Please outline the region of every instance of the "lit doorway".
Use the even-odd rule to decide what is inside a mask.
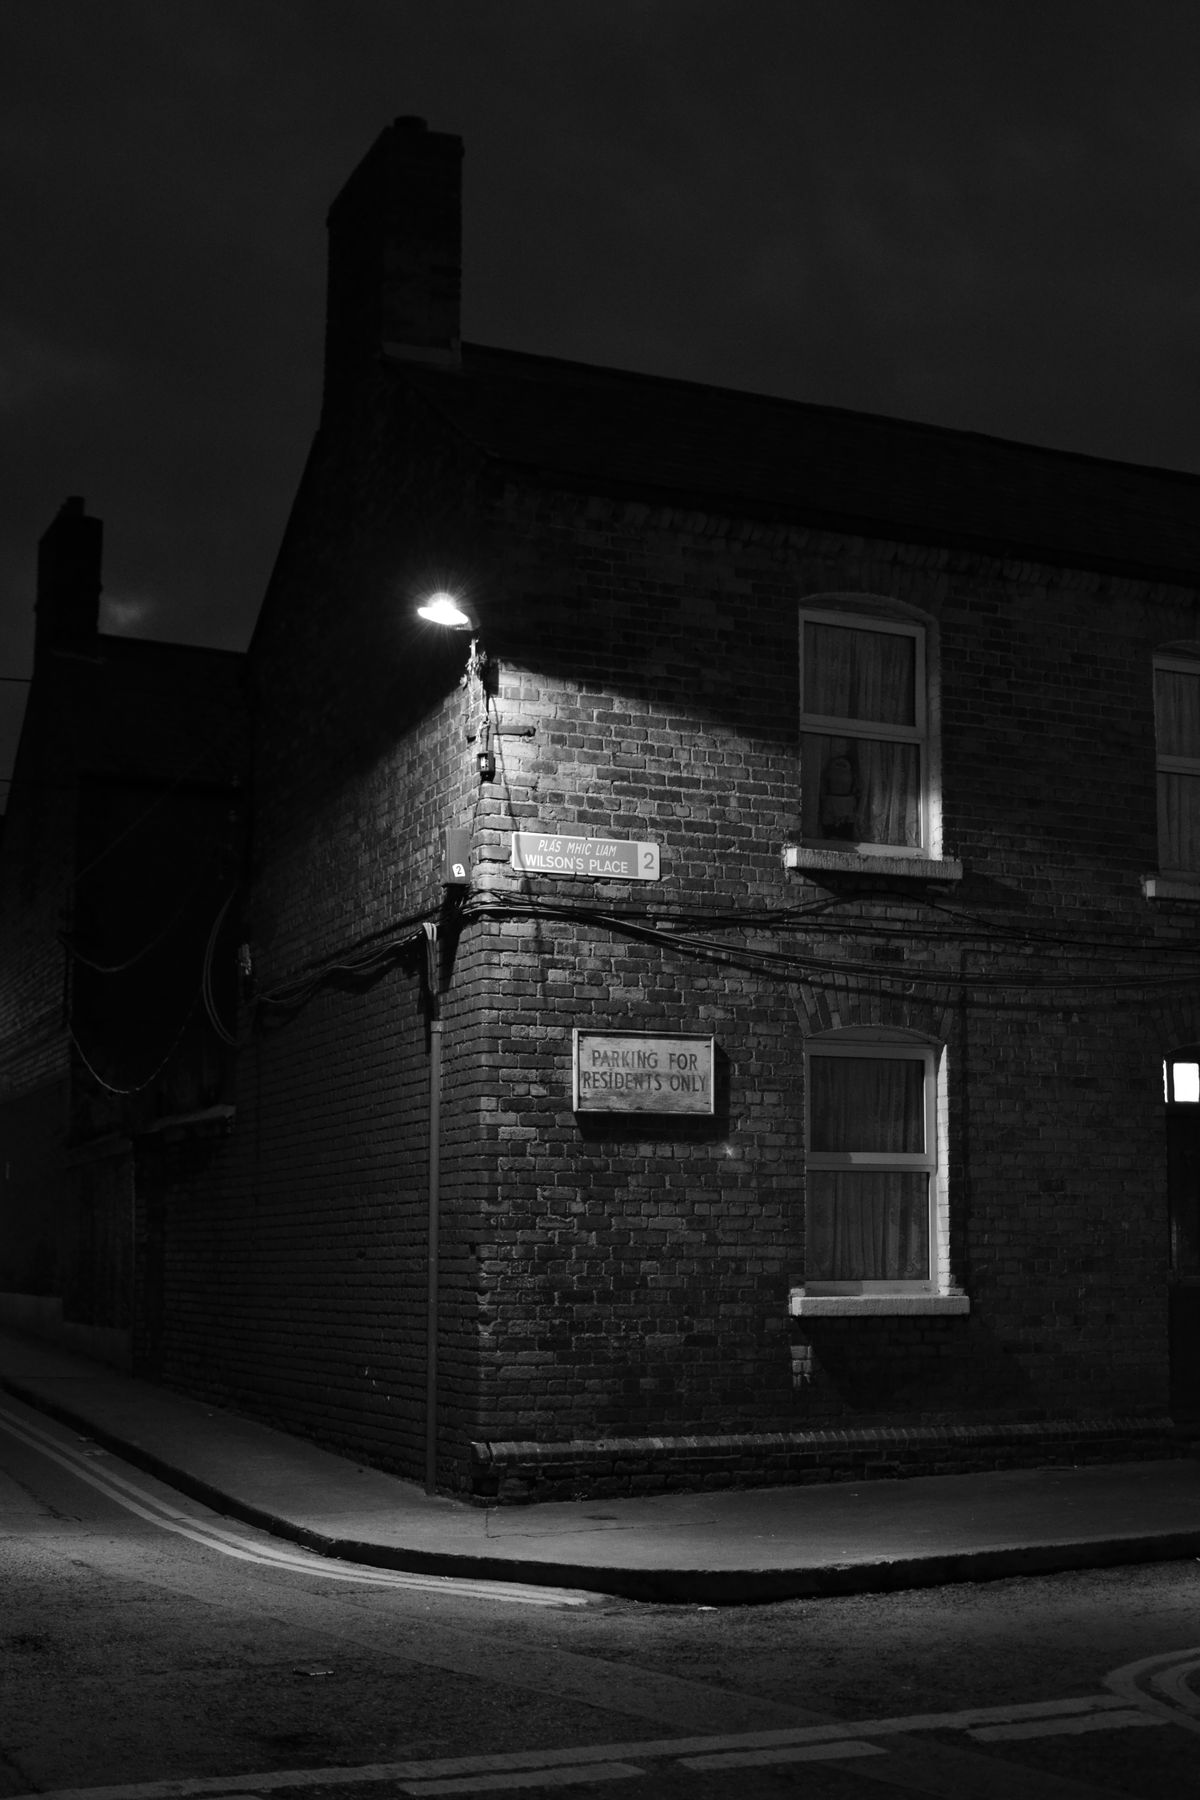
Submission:
[[[1169,1306],[1171,1413],[1176,1420],[1200,1418],[1200,1046],[1191,1046],[1171,1054],[1163,1065],[1167,1120],[1169,1233],[1170,1237]]]

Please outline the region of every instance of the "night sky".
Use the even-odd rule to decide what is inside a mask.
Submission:
[[[470,340],[934,422],[1129,461],[1200,470],[1200,8],[1191,0],[336,0],[1,0],[0,30],[0,383],[4,412],[0,507],[0,674],[29,673],[36,541],[67,495],[80,493],[106,526],[103,630],[242,648],[248,639],[316,419],[321,363],[326,207],[355,164],[392,117],[413,113],[465,139],[464,334]],[[7,772],[25,689],[0,683],[0,766]]]

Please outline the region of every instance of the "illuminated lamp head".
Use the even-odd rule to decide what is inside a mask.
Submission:
[[[473,621],[456,598],[447,591],[441,590],[430,595],[417,609],[418,616],[436,625],[461,630],[473,630]]]

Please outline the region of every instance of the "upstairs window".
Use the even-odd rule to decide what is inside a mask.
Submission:
[[[1185,656],[1165,654],[1155,657],[1154,686],[1157,753],[1157,794],[1159,869],[1166,874],[1200,875],[1200,661]]]
[[[921,626],[870,617],[812,611],[801,614],[801,825],[805,844],[891,854],[928,853],[928,744],[924,631]]]
[[[805,1293],[866,1293],[928,1291],[935,1282],[938,1253],[936,1224],[937,1118],[935,1049],[916,1043],[831,1039],[809,1041],[807,1061],[806,1246]]]

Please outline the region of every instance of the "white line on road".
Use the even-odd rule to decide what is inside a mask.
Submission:
[[[966,1735],[980,1742],[994,1742],[1020,1740],[1059,1735],[1077,1735],[1095,1731],[1129,1727],[1160,1726],[1169,1723],[1166,1719],[1138,1708],[1090,1715],[969,1728]]]
[[[1153,1686],[1166,1696],[1171,1702],[1200,1719],[1200,1695],[1192,1685],[1192,1678],[1200,1675],[1200,1657],[1159,1671],[1151,1678]]]
[[[678,1759],[682,1766],[698,1771],[792,1763],[800,1761],[830,1760],[885,1755],[883,1748],[850,1738],[831,1743],[723,1753]]]
[[[1105,1685],[1127,1703],[1150,1709],[1157,1715],[1190,1731],[1200,1733],[1200,1697],[1190,1685],[1190,1677],[1200,1674],[1200,1647],[1195,1647],[1141,1659],[1109,1673],[1105,1678]]]
[[[57,1439],[0,1405],[0,1428],[37,1451],[127,1511],[160,1528],[235,1559],[346,1583],[431,1592],[542,1607],[596,1605],[601,1597],[575,1590],[451,1576],[429,1575],[336,1562],[301,1549],[259,1543],[225,1527],[195,1519],[112,1470],[101,1470]]]
[[[720,1735],[651,1740],[366,1765],[284,1770],[230,1777],[201,1778],[54,1790],[44,1794],[15,1796],[12,1800],[202,1800],[257,1797],[282,1789],[391,1782],[401,1784],[462,1777],[478,1778],[509,1773],[524,1775],[524,1785],[536,1785],[530,1774],[595,1765],[672,1760],[823,1746],[829,1756],[865,1754],[858,1746],[866,1739],[937,1730],[968,1730],[988,1724],[1047,1721],[1133,1712],[1139,1724],[1146,1715],[1115,1695],[1094,1696],[1016,1704]],[[884,1753],[872,1745],[866,1753]]]
[[[400,1783],[403,1791],[414,1796],[475,1793],[533,1787],[558,1786],[641,1776],[646,1772],[633,1764],[604,1762],[584,1765],[571,1769],[545,1771],[535,1777],[529,1773],[500,1774],[482,1778],[473,1776]]]

